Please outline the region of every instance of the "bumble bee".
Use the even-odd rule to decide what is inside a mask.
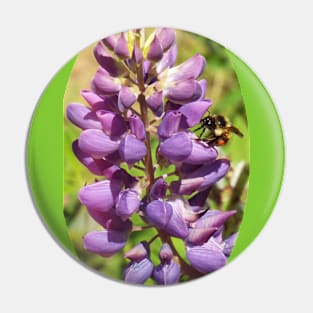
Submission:
[[[202,129],[201,133],[199,137],[201,140],[201,138],[205,131],[205,130],[209,130],[211,132],[207,138],[203,138],[202,140],[209,144],[211,146],[223,146],[228,142],[231,137],[233,133],[243,138],[243,134],[237,128],[233,126],[227,118],[221,115],[209,115],[200,120],[201,126],[194,131]]]

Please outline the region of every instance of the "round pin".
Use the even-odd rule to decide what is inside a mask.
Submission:
[[[282,131],[278,116],[268,92],[254,73],[239,57],[218,43],[193,33],[170,28],[147,28],[130,30],[106,37],[85,48],[64,65],[49,83],[40,98],[32,119],[27,146],[27,172],[34,202],[50,233],[66,251],[87,266],[105,277],[132,284],[151,285],[171,285],[189,281],[216,272],[241,254],[260,232],[270,216],[278,196],[282,180],[284,167],[284,147]]]

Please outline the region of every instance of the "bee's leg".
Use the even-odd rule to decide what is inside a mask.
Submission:
[[[203,127],[201,134],[200,133],[199,137],[200,139],[203,135],[206,129]]]

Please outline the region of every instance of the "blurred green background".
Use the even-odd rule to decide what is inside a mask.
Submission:
[[[177,30],[178,56],[176,64],[181,63],[195,54],[200,53],[205,57],[207,62],[205,70],[200,78],[205,78],[208,84],[206,97],[214,101],[209,113],[226,115],[234,125],[244,134],[243,138],[234,135],[226,146],[219,148],[219,155],[230,159],[232,167],[227,176],[216,185],[211,191],[208,204],[211,208],[225,210],[235,209],[239,212],[227,222],[223,235],[225,237],[237,231],[241,221],[247,194],[249,167],[249,139],[247,119],[239,85],[235,73],[223,47],[215,42],[195,34]],[[83,185],[93,183],[96,177],[90,173],[84,166],[79,163],[72,152],[71,146],[73,141],[79,137],[80,130],[69,122],[64,115],[64,213],[68,227],[70,237],[77,252],[78,257],[85,263],[105,276],[116,279],[122,279],[123,270],[127,263],[122,254],[142,240],[148,240],[155,235],[155,230],[151,229],[140,232],[133,232],[124,250],[109,258],[103,258],[85,251],[82,244],[82,237],[89,231],[102,228],[90,218],[84,207],[80,205],[77,196],[78,191]],[[68,103],[76,102],[88,105],[80,95],[80,89],[90,89],[90,83],[98,67],[92,53],[95,43],[80,52],[78,56],[71,75],[64,98],[64,108]],[[162,242],[158,239],[152,244],[151,257],[152,261],[155,265],[159,263],[157,255]],[[186,261],[183,241],[179,239],[173,239],[177,249]],[[134,225],[144,225],[139,218],[135,218]],[[151,279],[145,284],[154,284]],[[146,31],[151,33],[151,28]]]

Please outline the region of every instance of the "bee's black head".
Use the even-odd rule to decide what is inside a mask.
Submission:
[[[216,117],[217,125],[218,127],[225,128],[227,124],[227,122],[225,118],[223,116],[219,115]]]
[[[214,129],[216,126],[215,120],[212,116],[209,116],[205,117],[205,118],[201,120],[202,125],[207,128],[212,129]]]

